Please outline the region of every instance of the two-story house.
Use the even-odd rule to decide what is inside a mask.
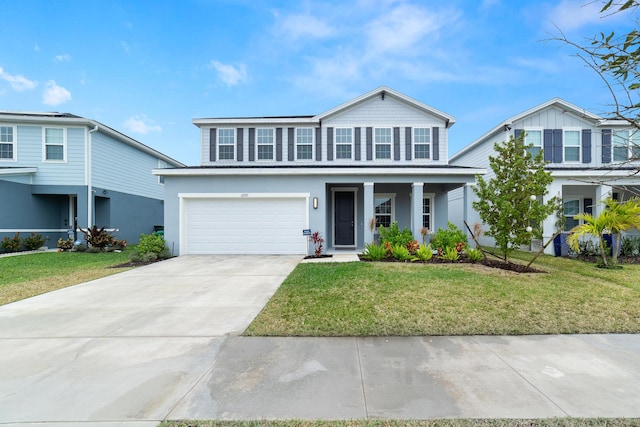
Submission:
[[[472,182],[483,169],[448,165],[448,130],[456,122],[452,116],[386,87],[380,87],[323,113],[311,116],[213,118],[196,119],[192,122],[201,130],[201,166],[180,169],[154,170],[155,174],[165,179],[165,239],[176,254],[254,253],[305,254],[308,250],[308,241],[302,230],[320,231],[328,251],[343,249],[362,250],[365,244],[373,241],[377,228],[397,221],[400,227],[409,227],[419,240],[423,226],[431,230],[447,226],[448,214],[447,192]]]
[[[93,225],[117,230],[117,238],[137,242],[140,234],[153,232],[154,226],[163,224],[164,208],[163,204],[164,190],[162,178],[152,175],[152,169],[167,167],[183,167],[181,163],[99,122],[66,113],[45,113],[0,111],[0,192],[2,199],[0,206],[0,238],[20,232],[25,238],[31,231],[49,237],[48,246],[54,246],[58,238],[67,238],[69,229],[78,237],[77,227],[86,228]]]
[[[629,162],[640,155],[637,145],[640,141],[640,133],[635,133],[626,122],[619,120],[608,120],[558,98],[554,98],[538,106],[507,119],[450,158],[451,165],[464,165],[488,169],[485,179],[490,179],[493,173],[489,168],[489,156],[495,156],[494,143],[507,140],[525,133],[525,142],[534,146],[528,150],[535,154],[542,149],[547,171],[551,171],[554,181],[550,186],[547,199],[558,195],[562,199],[566,231],[580,223],[575,217],[578,213],[587,212],[597,216],[603,207],[601,201],[609,196],[622,201],[640,193],[640,177],[634,173],[640,166],[639,162]],[[472,209],[472,202],[477,199],[470,185],[451,191],[449,208],[452,213],[452,223],[462,226],[464,219],[470,225],[482,222],[477,212]],[[543,224],[543,239],[545,243],[556,231],[557,216],[551,215]],[[492,246],[494,240],[485,237],[481,242]],[[554,253],[551,245],[546,249],[547,253]]]

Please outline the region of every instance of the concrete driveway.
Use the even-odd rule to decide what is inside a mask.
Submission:
[[[112,425],[157,425],[212,366],[226,337],[240,334],[259,312],[284,279],[300,261],[302,257],[280,256],[183,256],[0,307],[0,423],[59,423],[100,422],[101,427]]]

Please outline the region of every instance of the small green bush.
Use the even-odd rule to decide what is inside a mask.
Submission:
[[[149,235],[141,234],[139,242],[130,256],[130,260],[133,262],[147,262],[154,261],[158,259],[165,259],[170,257],[170,253],[163,236],[156,234],[151,234]]]
[[[429,261],[431,260],[433,256],[433,252],[431,244],[427,245],[423,243],[415,253],[415,256],[421,261]]]
[[[443,252],[443,254],[439,257],[442,259],[446,261],[453,262],[459,260],[460,256],[460,254],[456,248],[457,247],[447,247]]]
[[[385,248],[374,243],[370,243],[365,245],[365,249],[363,253],[364,257],[372,261],[379,261],[387,257],[387,252]]]
[[[395,221],[388,227],[380,226],[379,229],[380,240],[380,244],[383,245],[388,242],[392,248],[397,245],[407,246],[410,243],[414,241],[412,231],[405,227],[401,232],[398,226],[397,221]]]
[[[73,238],[66,239],[59,238],[57,242],[57,246],[59,249],[66,250],[70,250],[74,248],[74,243]]]
[[[396,244],[396,245],[392,247],[391,252],[392,256],[396,259],[400,261],[407,261],[412,259],[412,257],[408,250],[406,246],[400,244]]]
[[[432,246],[441,252],[446,252],[448,248],[455,248],[457,252],[461,252],[467,246],[467,238],[466,234],[452,223],[448,221],[448,226],[446,230],[445,229],[439,228],[431,240]]]
[[[623,256],[631,257],[640,255],[640,237],[625,236],[622,240],[620,248],[620,255]]]
[[[5,252],[17,252],[21,250],[22,246],[22,239],[18,232],[11,238],[5,236],[0,244],[2,248]]]
[[[479,262],[483,257],[482,252],[480,249],[476,248],[470,248],[465,251],[468,258],[471,262]]]
[[[36,250],[43,246],[47,239],[40,234],[35,233],[31,233],[30,236],[26,237],[23,242],[26,249],[29,250]]]

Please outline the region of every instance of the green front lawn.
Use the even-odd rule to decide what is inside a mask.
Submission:
[[[97,253],[79,252],[47,252],[5,257],[0,257],[0,305],[12,302],[65,287],[107,276],[124,270],[108,267],[128,262],[130,248],[122,252]]]
[[[621,270],[606,270],[580,261],[543,256],[534,266],[547,272],[521,274],[470,264],[450,264],[372,263],[367,262],[316,264],[300,264],[284,282],[267,305],[245,332],[249,336],[401,336],[426,335],[616,333],[640,333],[640,265],[626,265]],[[523,263],[532,254],[518,253]]]

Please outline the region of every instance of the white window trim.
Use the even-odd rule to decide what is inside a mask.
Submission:
[[[413,155],[413,159],[417,161],[431,161],[433,158],[433,133],[431,127],[413,127],[411,136],[412,140],[412,144],[411,144]],[[416,134],[415,129],[427,129],[429,137],[429,153],[427,158],[416,158]],[[424,143],[419,143],[422,145]]]
[[[578,127],[564,127],[562,128],[563,158],[563,163],[581,163],[582,155],[582,128]],[[565,149],[568,147],[575,147],[573,146],[566,146],[566,131],[577,131],[579,138],[577,149],[578,147],[578,160],[573,160],[569,161],[565,158],[567,158]]]
[[[430,201],[430,212],[429,214],[430,218],[430,222],[431,228],[429,228],[429,232],[433,232],[434,219],[435,211],[435,207],[434,203],[435,197],[435,193],[423,193],[423,200],[425,199],[429,199]],[[425,214],[423,213],[422,212],[421,219],[421,224],[424,224],[424,218]]]
[[[67,163],[67,127],[49,126],[42,126],[42,158],[43,162],[50,163]],[[46,158],[46,148],[48,144],[46,142],[46,129],[62,129],[63,133],[63,160],[50,160]]]
[[[373,156],[374,160],[379,161],[388,162],[393,161],[393,127],[374,127],[373,130],[373,136],[372,134],[373,142]],[[390,141],[387,143],[378,143],[376,140],[376,129],[389,129]],[[389,145],[390,148],[389,153],[390,153],[389,158],[377,158],[377,152],[376,147],[379,145]]]
[[[566,195],[562,197],[563,208],[566,202],[571,201],[578,201],[579,204],[578,209],[578,214],[584,212],[584,197],[580,196],[568,195]],[[583,224],[583,220],[578,220],[578,224]],[[562,212],[566,219],[567,215],[566,212]]]
[[[311,127],[296,127],[294,130],[294,142],[295,160],[299,162],[313,162],[316,156],[315,149],[316,141],[315,128]],[[311,151],[311,159],[302,159],[298,157],[298,145],[310,145],[307,143],[299,143],[298,136],[298,130],[305,129],[311,130],[311,139],[312,137],[311,146],[312,150]]]
[[[525,139],[524,141],[525,145],[528,145],[527,136],[528,132],[531,131],[540,132],[540,151],[544,151],[544,128],[542,127],[537,127],[531,126],[533,127],[527,127],[523,128],[522,132],[525,134]],[[534,148],[536,147],[534,144]]]
[[[255,145],[256,143],[255,160],[257,162],[273,162],[276,157],[276,135],[275,128],[271,127],[262,127],[260,128],[256,128],[255,139],[256,137]],[[258,147],[262,145],[263,146],[271,145],[273,149],[272,152],[272,159],[259,159],[259,152]],[[271,130],[272,140],[271,144],[261,143],[259,142],[259,138],[258,136],[259,130]]]
[[[216,157],[219,162],[235,162],[236,158],[237,135],[236,128],[220,128],[216,129],[216,133],[217,131],[216,140],[217,140],[216,147],[217,152]],[[220,154],[220,146],[229,146],[231,145],[233,146],[233,155],[232,159],[221,159]],[[233,144],[227,144],[229,143],[222,144],[220,143],[221,139],[220,131],[224,131],[233,130]]]
[[[377,218],[375,202],[375,198],[389,198],[391,201],[391,218],[390,223],[393,223],[395,220],[395,213],[396,211],[395,207],[395,203],[396,193],[374,193],[373,198],[374,203],[373,210],[374,218]],[[378,232],[379,228],[379,225],[376,220],[375,232]]]
[[[11,158],[0,158],[0,162],[17,162],[18,157],[17,148],[17,126],[13,125],[5,124],[0,124],[1,127],[13,128],[13,140],[11,143],[13,147],[13,157]],[[0,143],[5,144],[10,144],[5,142],[0,142]]]
[[[640,132],[632,128],[628,128],[624,129],[613,130],[612,135],[611,146],[612,150],[611,155],[612,162],[616,162],[623,163],[630,161],[633,157],[633,149],[636,148],[640,152]],[[628,132],[628,139],[626,144],[627,148],[627,160],[615,160],[614,156],[616,144],[614,144],[614,139],[617,132]]]
[[[336,161],[344,161],[348,162],[353,160],[354,158],[355,145],[354,144],[354,127],[335,127],[334,130],[334,138],[333,147],[334,153],[333,159]],[[348,144],[343,142],[339,144],[337,142],[337,129],[349,129],[351,136],[351,142]],[[350,145],[351,149],[351,154],[350,158],[337,158],[337,145]]]

